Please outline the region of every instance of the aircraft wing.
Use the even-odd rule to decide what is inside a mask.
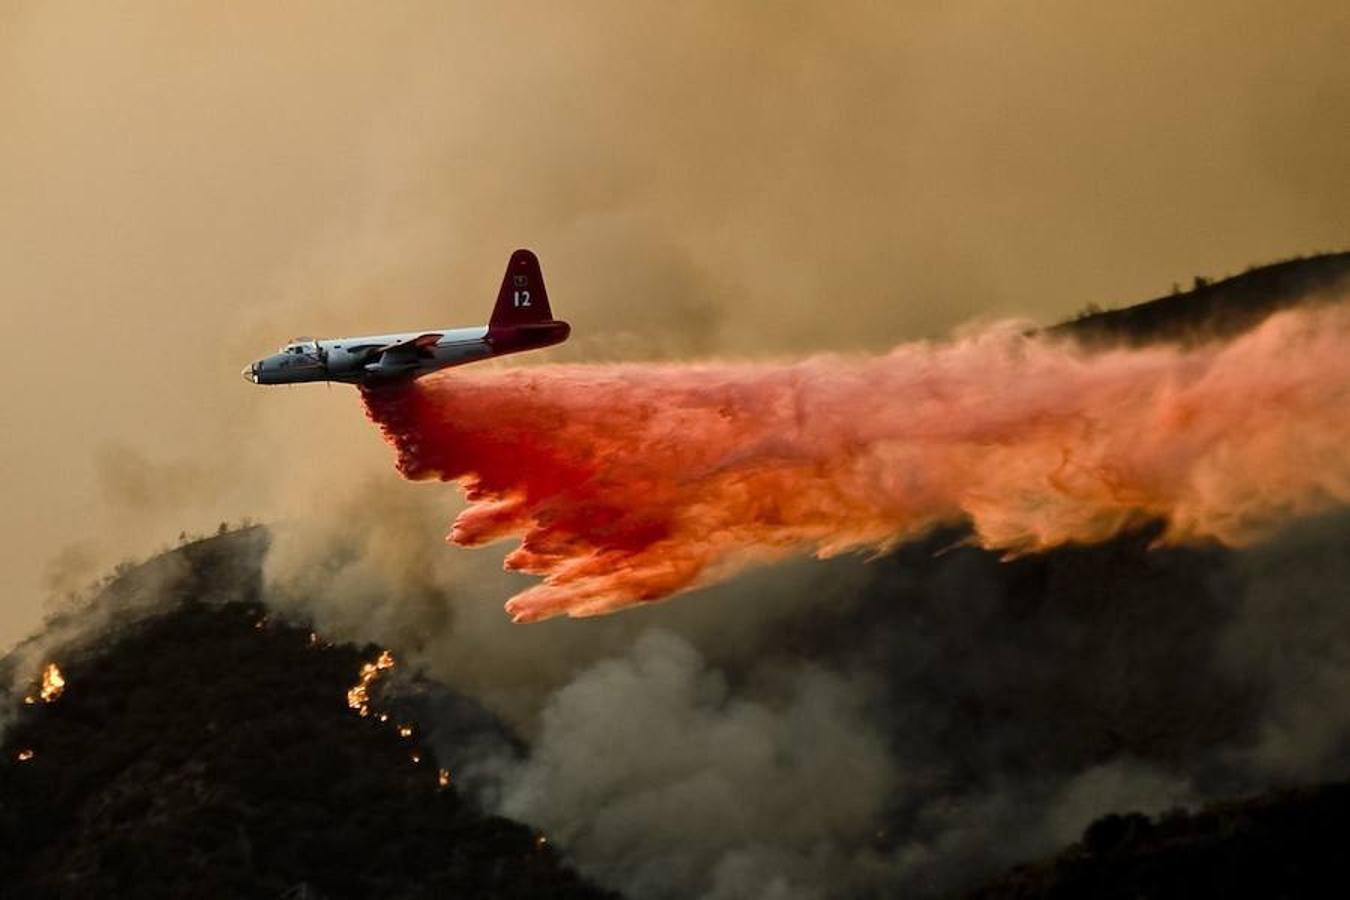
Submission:
[[[412,354],[433,347],[439,342],[443,335],[439,333],[424,333],[414,338],[386,345],[375,351],[382,354],[399,354],[408,353]]]
[[[393,375],[415,369],[422,358],[433,356],[431,350],[443,336],[441,333],[424,333],[412,338],[383,345],[372,345],[365,347],[351,348],[351,352],[364,353],[367,360],[373,360],[364,366],[365,370],[373,375],[382,374]]]
[[[359,348],[351,348],[355,352],[364,352],[368,358],[381,358],[381,365],[394,365],[413,362],[426,351],[435,346],[442,337],[442,333],[424,333],[413,338],[383,345],[370,345]]]

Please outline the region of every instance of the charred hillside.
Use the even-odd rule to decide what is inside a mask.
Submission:
[[[606,897],[563,866],[547,842],[521,824],[479,813],[443,777],[433,752],[375,711],[363,717],[349,706],[348,693],[379,648],[325,644],[300,627],[268,621],[257,600],[259,535],[244,532],[190,545],[110,583],[103,601],[150,585],[163,593],[157,608],[111,626],[95,640],[52,649],[66,685],[52,702],[17,703],[0,751],[0,892],[7,898],[86,897],[383,897]]]

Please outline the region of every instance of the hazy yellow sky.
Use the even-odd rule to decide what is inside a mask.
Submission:
[[[868,349],[942,332],[971,317],[1059,318],[1090,302],[1114,304],[1165,292],[1174,281],[1350,243],[1350,11],[1340,2],[1070,2],[302,3],[0,2],[0,309],[4,338],[0,487],[7,511],[0,553],[0,647],[24,635],[42,614],[47,576],[81,580],[121,553],[147,554],[178,534],[233,519],[320,510],[372,469],[397,478],[349,388],[258,389],[241,381],[239,368],[296,333],[328,335],[482,322],[509,250],[528,245],[540,252],[556,310],[575,325],[565,358],[730,355]]]

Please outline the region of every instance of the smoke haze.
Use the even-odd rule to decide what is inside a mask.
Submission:
[[[385,452],[343,390],[258,391],[237,380],[238,368],[296,333],[340,334],[481,321],[510,248],[534,245],[576,338],[561,356],[582,360],[883,349],[978,316],[1056,319],[1088,302],[1115,303],[1164,291],[1171,282],[1343,243],[1347,228],[1346,15],[1335,2],[1143,4],[1103,10],[1064,1],[1025,10],[998,4],[607,4],[466,6],[407,2],[379,6],[142,3],[114,6],[12,0],[0,4],[0,222],[6,430],[0,484],[11,514],[0,552],[1,635],[12,644],[37,620],[47,563],[61,553],[53,587],[82,582],[125,553],[145,555],[178,535],[246,516],[271,519],[313,513],[324,473],[384,472]]]

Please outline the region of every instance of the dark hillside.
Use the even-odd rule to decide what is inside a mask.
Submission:
[[[1350,289],[1350,251],[1294,259],[1254,268],[1236,276],[1212,282],[1197,278],[1193,289],[1118,309],[1097,311],[1051,328],[1050,333],[1070,335],[1088,344],[1141,344],[1165,341],[1192,343],[1232,336],[1255,326],[1271,314],[1301,303],[1333,300]]]
[[[51,703],[20,704],[5,734],[0,765],[0,880],[5,898],[360,897],[586,898],[603,896],[562,865],[550,846],[523,825],[482,814],[466,803],[452,785],[442,786],[437,761],[416,735],[400,736],[396,721],[358,715],[346,702],[363,663],[377,658],[379,648],[325,645],[300,628],[269,622],[256,600],[258,536],[245,533],[191,545],[123,575],[124,582],[152,576],[156,567],[176,571],[160,612],[116,627],[101,643],[54,655],[67,681],[63,694]],[[223,593],[237,596],[223,603],[204,603],[202,596]]]
[[[1220,804],[1192,813],[1177,811],[1154,819],[1137,814],[1106,816],[1090,825],[1081,841],[1048,862],[1016,868],[969,896],[969,900],[1065,900],[1088,897],[1103,900],[1189,900],[1208,897],[1245,898],[1345,897],[1347,877],[1343,860],[1344,836],[1350,828],[1350,784],[1341,783],[1312,789],[1279,792],[1245,802]]]

